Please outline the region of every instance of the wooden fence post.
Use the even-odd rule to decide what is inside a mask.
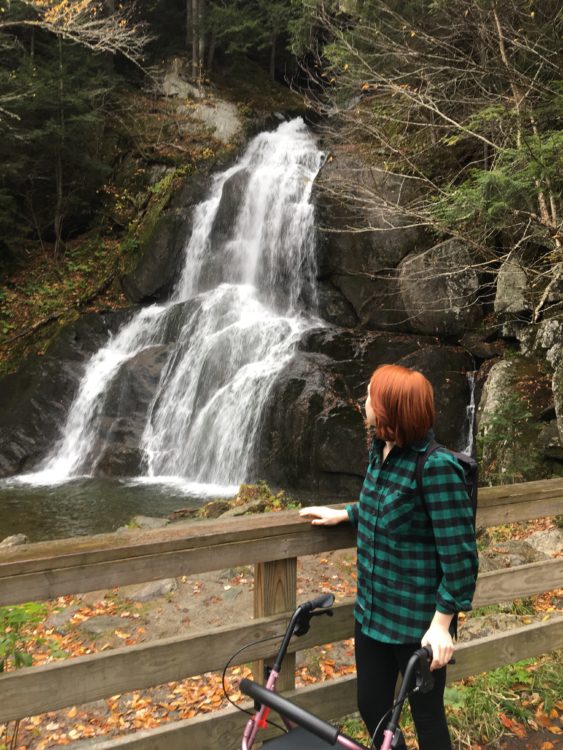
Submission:
[[[255,564],[254,609],[255,618],[282,613],[286,611],[291,612],[296,608],[297,569],[297,558],[293,557],[287,559],[264,562]],[[281,691],[289,690],[295,688],[295,654],[287,654],[285,658],[277,684],[277,688]],[[271,660],[257,662],[254,668],[255,678],[262,682],[264,672],[264,664],[272,664]]]

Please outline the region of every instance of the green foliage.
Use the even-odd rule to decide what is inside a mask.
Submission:
[[[64,235],[84,229],[98,200],[98,190],[110,173],[114,155],[110,146],[113,142],[112,114],[120,79],[113,69],[111,58],[92,54],[77,46],[62,42],[44,32],[36,31],[32,39],[0,33],[0,87],[10,95],[10,117],[0,118],[0,160],[4,166],[0,178],[0,231],[0,246],[13,252],[23,237],[34,237],[50,241],[56,233],[56,215],[60,215]]]
[[[316,2],[308,2],[313,19],[320,26],[310,44],[311,76],[323,88],[316,107],[338,124],[337,141],[356,145],[358,158],[413,178],[413,197],[404,196],[404,213],[433,228],[438,237],[452,235],[468,241],[482,270],[487,263],[496,273],[496,261],[516,245],[530,252],[531,281],[541,293],[561,256],[560,244],[563,183],[563,137],[559,128],[563,114],[559,51],[563,19],[559,4],[550,0],[531,10],[528,0],[509,0],[501,5],[463,0],[397,0],[353,1],[321,4],[325,11],[315,14]],[[354,194],[352,185],[345,191]]]
[[[295,509],[301,507],[301,503],[290,497],[282,490],[274,492],[265,481],[260,481],[255,484],[242,484],[236,497],[233,502],[237,505],[258,501],[264,504],[265,510],[274,510],[272,511]]]
[[[525,723],[529,720],[534,721],[537,710],[548,713],[560,697],[563,686],[563,668],[556,653],[538,661],[526,660],[481,675],[446,689],[445,698],[448,714],[448,720],[454,739],[458,738],[466,743],[495,743],[506,731],[506,718]]]
[[[477,447],[482,473],[482,479],[492,485],[506,484],[524,481],[529,474],[533,474],[536,464],[536,457],[529,444],[531,414],[521,396],[515,391],[511,391],[503,397],[494,413],[487,417],[486,423],[482,423],[477,440]]]
[[[0,672],[5,672],[14,669],[31,666],[33,658],[27,649],[33,637],[29,632],[44,619],[47,611],[45,605],[33,602],[17,606],[6,606],[0,608]]]
[[[462,223],[468,227],[476,226],[480,232],[484,228],[506,229],[526,213],[530,216],[536,212],[539,192],[547,182],[559,193],[563,187],[563,132],[550,130],[540,134],[528,134],[524,144],[517,148],[498,149],[494,166],[489,169],[471,169],[463,182],[448,186],[433,202],[433,213],[438,220],[450,226]],[[486,114],[493,117],[497,107],[491,107]],[[545,230],[543,240],[547,243],[549,239]]]

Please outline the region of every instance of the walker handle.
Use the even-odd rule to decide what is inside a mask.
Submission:
[[[320,719],[306,710],[292,703],[278,694],[246,678],[240,681],[240,689],[243,693],[256,700],[259,704],[268,706],[286,718],[310,732],[331,745],[335,745],[340,732],[338,728]]]
[[[317,609],[328,609],[334,604],[335,598],[333,594],[329,593],[330,594],[324,594],[312,600],[306,602],[300,606],[301,611],[310,612]]]

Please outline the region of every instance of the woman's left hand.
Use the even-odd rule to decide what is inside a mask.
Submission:
[[[432,648],[433,658],[430,668],[430,671],[443,667],[449,662],[453,655],[454,649],[452,638],[447,627],[433,622],[421,640],[422,647],[428,645]]]

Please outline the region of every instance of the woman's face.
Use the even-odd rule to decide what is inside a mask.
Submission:
[[[365,404],[366,420],[368,424],[372,426],[376,426],[376,420],[374,412],[371,403],[369,389],[369,383],[368,385],[367,392],[367,396]]]

